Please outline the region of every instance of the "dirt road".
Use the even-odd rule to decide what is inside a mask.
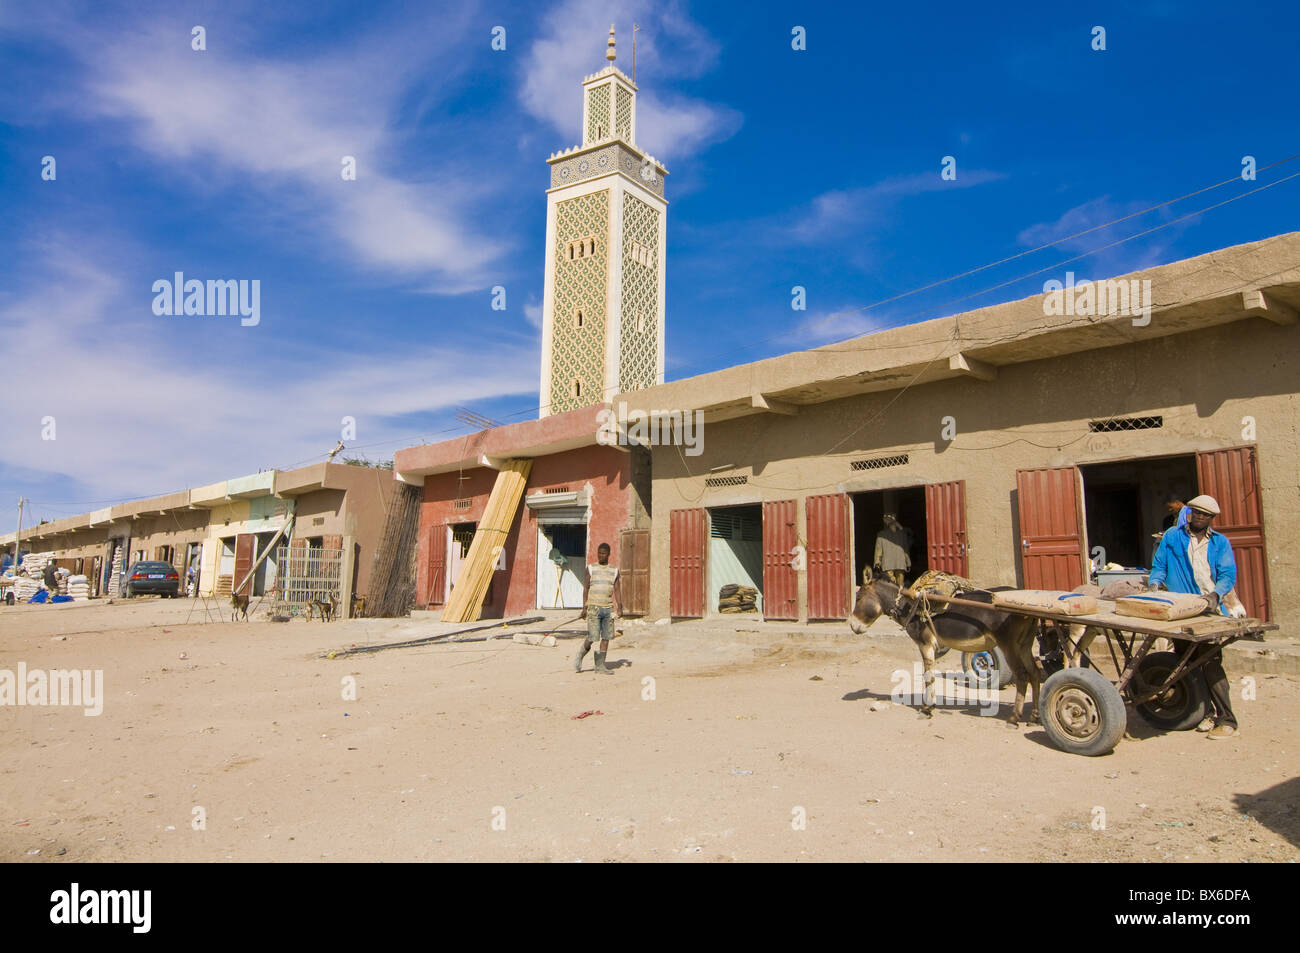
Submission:
[[[1056,751],[1038,726],[1014,729],[970,706],[942,709],[931,720],[889,699],[894,671],[911,671],[914,652],[903,639],[765,649],[702,638],[679,626],[631,626],[609,655],[620,664],[613,677],[571,673],[572,639],[548,649],[505,641],[427,646],[328,660],[323,653],[355,643],[402,640],[441,630],[437,624],[388,621],[185,624],[189,602],[141,600],[119,605],[31,606],[0,610],[0,670],[102,669],[103,714],[88,716],[76,707],[0,706],[0,858],[7,861],[492,860],[775,860],[1286,861],[1300,858],[1298,682],[1293,675],[1257,675],[1255,700],[1236,704],[1245,731],[1230,741],[1211,741],[1193,732],[1155,735],[1134,715],[1128,739],[1110,756],[1088,760]]]

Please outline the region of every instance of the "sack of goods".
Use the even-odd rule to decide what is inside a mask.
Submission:
[[[27,602],[35,593],[41,589],[41,585],[36,581],[24,576],[16,576],[12,588],[13,593],[16,601],[21,602]]]
[[[1185,619],[1202,614],[1208,609],[1209,605],[1206,599],[1198,595],[1166,592],[1147,593],[1121,598],[1116,601],[1116,613],[1123,616],[1168,621]]]
[[[1098,602],[1095,596],[1073,592],[1042,590],[1007,590],[993,593],[993,601],[995,605],[1060,612],[1070,615],[1079,615],[1097,612]]]
[[[68,578],[67,583],[67,594],[75,601],[88,601],[90,597],[89,594],[89,583],[88,578],[84,575],[73,575]]]
[[[736,584],[726,584],[720,588],[718,607],[720,612],[728,613],[751,612],[757,611],[757,604],[758,590],[752,587],[743,586]]]

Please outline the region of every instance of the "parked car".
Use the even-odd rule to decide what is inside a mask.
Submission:
[[[132,597],[141,594],[158,594],[164,596],[177,597],[180,591],[180,583],[178,571],[169,563],[158,561],[139,561],[129,569],[126,584],[127,596]]]

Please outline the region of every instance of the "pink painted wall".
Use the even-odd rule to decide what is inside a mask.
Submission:
[[[615,563],[619,554],[619,533],[632,525],[631,456],[617,449],[597,445],[535,458],[524,495],[565,487],[576,492],[591,484],[592,498],[588,534],[588,562],[595,562],[595,548],[602,542],[610,543]],[[481,520],[497,471],[481,467],[425,477],[418,552],[416,606],[423,607],[429,604],[430,538],[434,536],[434,545],[445,546],[445,525]],[[522,504],[506,541],[506,569],[494,573],[492,600],[484,609],[483,616],[494,618],[527,614],[534,609],[536,598],[537,523],[531,511]],[[452,504],[455,499],[471,499],[470,509],[455,510]]]

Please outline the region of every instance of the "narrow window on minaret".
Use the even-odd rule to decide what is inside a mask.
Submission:
[[[574,379],[573,384],[573,396],[580,398],[581,396],[581,381],[577,379]]]
[[[644,315],[643,311],[638,310],[636,313],[636,329],[638,333],[644,332],[645,326]]]
[[[584,321],[584,315],[582,309],[579,308],[574,311],[574,324],[575,328],[579,328],[583,327]]]

